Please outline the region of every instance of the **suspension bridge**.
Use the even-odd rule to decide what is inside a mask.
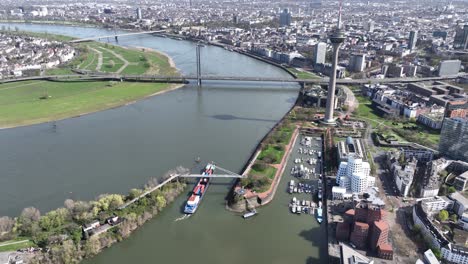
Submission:
[[[91,37],[87,38],[77,39],[69,41],[71,43],[90,42],[88,41],[99,40],[104,39],[113,38],[116,40],[120,37],[133,36],[138,35],[151,34],[158,33],[162,33],[167,32],[164,30],[158,30],[154,31],[147,31],[133,32],[117,34],[115,33],[111,35],[101,36]]]

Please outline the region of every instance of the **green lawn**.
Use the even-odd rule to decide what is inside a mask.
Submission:
[[[121,105],[131,101],[137,100],[149,95],[173,87],[169,84],[157,83],[116,82],[98,81],[65,81],[61,82],[43,81],[28,81],[26,82],[20,82],[4,84],[0,84],[0,127],[9,127],[23,125],[33,124],[66,118],[82,114],[106,109]],[[39,99],[47,95],[49,99]]]
[[[289,70],[295,74],[298,79],[315,79],[320,78],[320,77],[311,72],[306,71],[302,71],[292,67],[288,67],[288,71]]]
[[[17,238],[12,240],[1,242],[0,243],[0,252],[15,251],[19,249],[27,248],[28,247],[35,246],[35,244],[27,238],[18,237],[20,238]],[[10,245],[6,245],[7,244],[14,242],[17,242],[22,241],[24,240],[28,240],[28,241]],[[6,246],[2,246],[2,245],[4,245]]]
[[[253,190],[257,192],[263,192],[267,191],[270,187],[275,175],[277,171],[277,169],[273,167],[269,166],[263,171],[258,171],[252,168],[249,172],[249,178],[247,179],[255,179],[262,178],[267,179],[268,184],[263,184],[257,185],[253,187]]]
[[[421,124],[413,121],[409,121],[406,123],[398,121],[393,121],[377,114],[371,106],[371,101],[367,98],[360,96],[356,96],[359,102],[359,107],[353,114],[354,117],[363,119],[371,124],[375,128],[380,128],[385,132],[384,136],[393,136],[398,140],[418,143],[436,149],[440,139],[440,131],[428,128]],[[410,126],[415,127],[415,130],[403,128]]]
[[[275,157],[275,162],[272,163],[274,164],[278,164],[280,163],[285,152],[284,149],[284,145],[282,150],[277,149],[277,146],[269,145],[259,154],[258,159],[260,160],[264,160],[265,157]]]

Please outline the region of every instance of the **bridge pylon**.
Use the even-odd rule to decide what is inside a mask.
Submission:
[[[196,49],[196,58],[197,76],[197,85],[200,89],[202,84],[201,73],[201,45],[197,44]]]

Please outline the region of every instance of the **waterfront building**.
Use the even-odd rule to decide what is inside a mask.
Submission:
[[[370,172],[370,164],[367,162],[365,162],[360,158],[352,156],[349,156],[347,162],[342,162],[340,163],[337,175],[337,184],[341,187],[346,188],[347,191],[351,193],[363,193],[367,189],[374,186],[375,182],[375,177],[369,176]]]
[[[438,76],[450,76],[458,74],[460,70],[461,66],[461,61],[459,60],[444,60],[439,63],[438,74]]]
[[[320,42],[315,45],[314,52],[313,63],[314,65],[321,64],[325,64],[326,58],[326,54],[327,48],[326,43]]]
[[[280,21],[280,26],[282,27],[286,27],[291,25],[291,14],[289,10],[289,9],[285,8],[280,15],[279,19]]]
[[[349,156],[352,156],[366,160],[366,156],[364,152],[364,147],[361,141],[361,139],[349,137],[345,139],[347,140],[340,141],[337,145],[338,159],[341,162],[348,161]]]
[[[445,118],[443,124],[441,134],[439,147],[439,151],[443,154],[453,158],[465,161],[468,161],[468,118]]]
[[[416,47],[417,42],[417,38],[418,32],[416,31],[411,31],[409,37],[408,48],[412,51],[414,51]]]

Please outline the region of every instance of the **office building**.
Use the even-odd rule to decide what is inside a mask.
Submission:
[[[136,10],[136,14],[137,20],[141,20],[142,18],[142,11],[140,7],[139,6]]]
[[[455,178],[453,186],[457,189],[455,190],[462,192],[468,189],[468,171],[467,171],[462,174],[458,176]]]
[[[286,27],[291,25],[291,14],[289,10],[289,9],[285,8],[281,14],[280,12],[280,19],[279,17],[280,22],[280,26],[282,27]]]
[[[459,73],[461,66],[461,61],[459,60],[445,60],[440,62],[438,70],[438,76],[447,76],[456,75]]]
[[[462,28],[457,28],[456,33],[454,40],[454,44],[453,45],[454,49],[466,49],[468,45],[468,25],[464,25],[464,27]]]
[[[341,162],[346,162],[350,156],[352,156],[366,160],[366,156],[364,151],[364,147],[361,141],[361,139],[349,137],[345,140],[338,142],[337,146],[338,160]]]
[[[367,189],[374,186],[375,182],[375,177],[369,176],[370,172],[370,166],[368,162],[363,162],[361,158],[349,156],[347,162],[342,162],[340,163],[337,175],[337,184],[341,187],[346,188],[347,192],[356,193],[363,193]]]
[[[350,57],[348,69],[352,72],[360,72],[364,71],[365,67],[365,65],[366,59],[365,61],[366,55],[364,54],[354,54]]]
[[[417,38],[418,32],[416,31],[411,31],[409,37],[408,48],[412,51],[414,51],[416,47],[417,42]]]
[[[464,161],[468,161],[468,118],[445,118],[443,123],[442,128],[439,147],[439,151],[443,154],[455,159],[463,160]]]
[[[325,64],[326,58],[326,52],[327,50],[326,43],[320,42],[318,43],[317,43],[314,49],[314,53],[313,62],[314,65],[321,64]]]

